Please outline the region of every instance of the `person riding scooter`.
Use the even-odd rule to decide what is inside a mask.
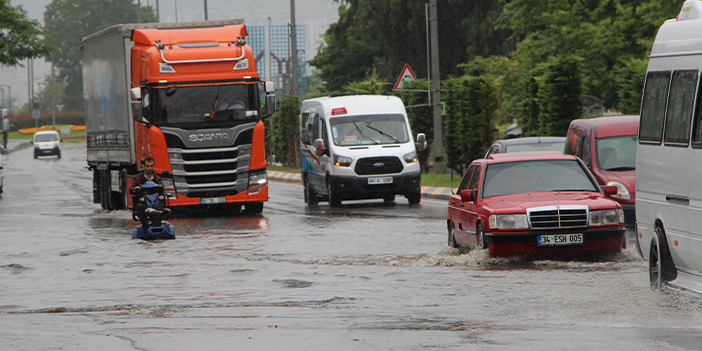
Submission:
[[[155,162],[152,157],[148,157],[143,161],[144,171],[139,173],[134,177],[131,185],[129,191],[133,196],[134,211],[142,222],[143,228],[149,228],[148,219],[145,213],[147,206],[145,202],[145,191],[142,187],[147,181],[151,181],[158,185],[159,185],[159,199],[160,206],[159,210],[164,207],[164,201],[163,188],[161,187],[162,181],[160,177],[154,173]]]

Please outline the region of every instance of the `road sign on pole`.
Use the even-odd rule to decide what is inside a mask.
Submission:
[[[408,64],[405,64],[403,69],[393,89],[393,90],[397,90],[402,88],[403,83],[406,81],[417,80],[416,76],[415,75]]]

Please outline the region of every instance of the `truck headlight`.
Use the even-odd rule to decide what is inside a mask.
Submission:
[[[343,156],[335,156],[334,165],[336,166],[340,166],[347,167],[351,165],[353,161],[352,158]]]
[[[611,186],[613,185],[617,187],[617,194],[614,194],[610,196],[612,197],[622,199],[631,199],[631,196],[626,187],[622,183],[614,181],[610,181],[605,185]]]
[[[164,189],[164,191],[171,192],[175,192],[175,188],[174,183],[172,179],[164,179],[166,178],[162,179],[162,185]]]
[[[415,151],[411,151],[413,152],[408,153],[403,156],[403,158],[406,163],[410,163],[417,162],[418,160],[417,155]]]
[[[592,226],[610,225],[623,223],[624,217],[623,210],[619,209],[610,209],[608,210],[597,210],[589,212],[589,225]]]
[[[496,215],[494,214],[489,216],[489,229],[528,229],[528,226],[526,214],[518,214]]]
[[[261,171],[249,172],[249,188],[258,187],[262,186],[267,185],[267,174],[265,170]]]

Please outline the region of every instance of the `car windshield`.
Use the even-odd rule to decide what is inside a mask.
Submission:
[[[33,139],[37,142],[51,142],[58,141],[59,139],[57,134],[51,133],[47,133],[49,134],[36,134]]]
[[[576,160],[534,160],[530,161],[524,161],[489,164],[486,171],[483,189],[483,198],[487,198],[504,195],[541,192],[566,191],[577,191],[598,192],[598,188]]]
[[[509,145],[505,147],[506,152],[519,152],[542,151],[556,151],[563,152],[565,147],[565,141],[562,142],[548,143],[519,144],[517,145]]]
[[[258,84],[229,84],[227,85],[154,87],[146,91],[143,101],[145,116],[152,124],[159,126],[173,126],[183,128],[203,128],[230,127],[244,123],[253,122],[259,120]]]
[[[608,171],[620,171],[635,170],[636,158],[636,135],[630,135],[626,136],[621,136],[597,139],[597,163],[599,168]]]
[[[361,116],[349,116],[330,118],[330,124],[333,140],[335,145],[344,146],[351,146],[373,144],[382,144],[405,143],[409,141],[405,116],[401,115],[365,115]]]

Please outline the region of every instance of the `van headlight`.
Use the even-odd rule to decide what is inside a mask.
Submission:
[[[417,155],[415,151],[411,151],[413,152],[408,153],[403,156],[403,158],[406,163],[410,163],[417,162],[418,160]]]
[[[610,209],[608,210],[597,210],[589,212],[589,225],[592,226],[610,225],[619,224],[624,222],[624,215],[623,210],[619,209]]]
[[[258,171],[250,172],[249,175],[249,188],[258,187],[262,186],[267,185],[267,175],[266,170],[261,170],[263,171]]]
[[[528,226],[526,214],[516,214],[496,215],[494,214],[489,216],[488,220],[490,229],[528,229]]]
[[[626,187],[622,183],[614,181],[610,181],[605,185],[611,186],[613,186],[612,185],[617,187],[617,194],[614,194],[610,196],[612,197],[622,199],[631,199],[631,196]]]
[[[336,166],[340,166],[347,167],[351,165],[353,161],[352,158],[343,156],[336,156],[335,154],[334,161],[334,165]]]

